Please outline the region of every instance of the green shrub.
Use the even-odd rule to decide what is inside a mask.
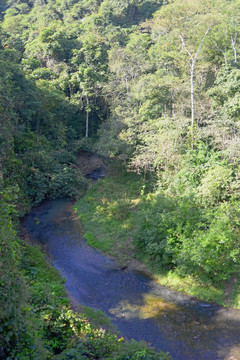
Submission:
[[[225,167],[221,165],[216,165],[215,167],[208,169],[205,175],[201,180],[201,184],[198,188],[198,193],[197,195],[200,199],[202,204],[206,206],[217,204],[222,201],[229,197],[229,191],[230,183],[233,182],[233,169]]]
[[[138,225],[135,237],[135,241],[139,249],[149,257],[149,259],[159,267],[172,268],[176,265],[178,257],[181,252],[183,239],[185,237],[190,237],[192,233],[197,227],[201,226],[202,216],[201,210],[197,207],[192,198],[184,198],[177,200],[161,193],[147,196],[141,205],[138,214]]]
[[[192,274],[209,280],[215,282],[226,280],[235,272],[239,269],[240,261],[239,225],[240,211],[239,205],[237,201],[227,202],[221,204],[215,208],[206,210],[198,205],[193,198],[180,198],[177,200],[160,194],[147,197],[139,212],[139,225],[135,237],[136,243],[141,252],[145,253],[154,265],[159,268],[163,268],[167,269],[176,268],[184,274]]]
[[[138,342],[133,340],[129,343],[123,345],[118,354],[115,354],[114,360],[170,360],[171,358],[168,354],[164,353],[161,352],[157,353],[151,348],[146,346],[147,345],[143,342]]]
[[[238,202],[232,202],[224,203],[212,211],[212,219],[207,228],[203,229],[199,228],[194,230],[191,237],[185,237],[182,242],[182,249],[177,262],[181,269],[188,273],[194,273],[200,276],[204,274],[210,279],[216,282],[226,280],[235,272],[239,269],[240,263],[240,245],[239,241],[240,209]]]

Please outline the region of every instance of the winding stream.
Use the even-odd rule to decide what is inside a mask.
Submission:
[[[82,304],[101,310],[107,314],[125,337],[129,339],[144,340],[157,349],[169,352],[175,360],[214,360],[223,359],[240,360],[240,311],[229,309],[199,301],[157,284],[153,279],[143,273],[126,269],[122,271],[110,260],[87,245],[81,234],[81,225],[72,209],[73,203],[65,199],[56,200],[43,202],[40,206],[33,208],[30,214],[24,219],[23,226],[32,242],[43,245],[54,265],[66,279],[66,288],[71,297]]]

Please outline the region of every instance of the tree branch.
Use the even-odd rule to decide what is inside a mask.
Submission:
[[[212,23],[211,23],[208,28],[203,37],[200,43],[196,54],[195,55],[194,60],[196,60],[199,53],[201,49],[203,43],[206,37],[211,29],[212,25]]]
[[[192,60],[193,62],[194,60],[194,59],[190,51],[187,49],[184,38],[181,34],[179,34],[180,38],[181,38],[183,47],[189,55]]]

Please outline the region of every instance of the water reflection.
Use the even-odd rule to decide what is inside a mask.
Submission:
[[[170,352],[173,358],[177,360],[212,360],[223,359],[240,360],[240,311],[227,309],[201,302],[165,287],[161,286],[144,273],[135,271],[118,269],[113,262],[88,246],[81,236],[82,231],[81,225],[72,209],[72,203],[67,200],[45,201],[41,206],[34,208],[23,224],[27,231],[32,241],[44,245],[54,264],[66,279],[66,287],[71,297],[83,304],[102,310],[108,315],[126,338],[142,339],[158,349]]]

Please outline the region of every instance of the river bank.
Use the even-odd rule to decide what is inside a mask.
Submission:
[[[68,286],[69,279],[67,275],[67,284],[61,265],[61,259],[58,264],[55,254],[65,256],[70,262],[70,266],[74,266],[74,254],[67,251],[69,236],[69,231],[73,230],[77,232],[81,230],[81,225],[77,219],[76,215],[72,210],[73,202],[67,199],[61,200],[46,201],[31,210],[30,214],[23,219],[21,226],[21,236],[24,241],[22,245],[22,275],[26,280],[31,302],[28,309],[29,316],[34,313],[35,327],[35,335],[42,348],[42,354],[29,353],[25,346],[26,359],[52,359],[60,360],[73,359],[77,360],[92,359],[102,359],[117,360],[130,358],[134,360],[140,360],[143,353],[148,360],[170,360],[170,356],[161,351],[157,352],[145,343],[124,339],[104,313],[99,310],[88,307],[86,301],[79,301]],[[56,254],[52,253],[54,238],[60,241],[54,247]],[[66,221],[69,221],[71,229],[66,230]],[[25,358],[21,352],[19,357],[13,357],[20,360]]]
[[[177,290],[206,301],[217,303],[224,306],[240,309],[240,284],[239,277],[236,273],[228,280],[224,282],[216,282],[204,281],[195,276],[181,274],[175,269],[161,271],[158,267],[154,266],[150,259],[138,250],[134,241],[134,236],[139,223],[138,210],[146,190],[146,180],[134,173],[128,173],[116,164],[109,169],[108,176],[102,181],[90,185],[86,194],[77,201],[74,207],[84,227],[83,233],[89,245],[118,260],[120,266],[143,270],[151,274],[160,284],[169,286]]]
[[[66,280],[65,286],[71,298],[80,303],[102,311],[110,317],[126,339],[144,340],[156,348],[169,351],[174,360],[205,360],[240,359],[239,339],[238,334],[240,315],[239,311],[226,309],[190,298],[181,293],[171,290],[156,283],[153,279],[143,272],[120,268],[112,261],[87,245],[81,234],[82,228],[80,223],[72,209],[72,202],[65,199],[60,199],[45,202],[33,209],[25,219],[23,225],[28,232],[32,242],[44,247],[53,264]],[[148,360],[152,357],[145,356]]]

